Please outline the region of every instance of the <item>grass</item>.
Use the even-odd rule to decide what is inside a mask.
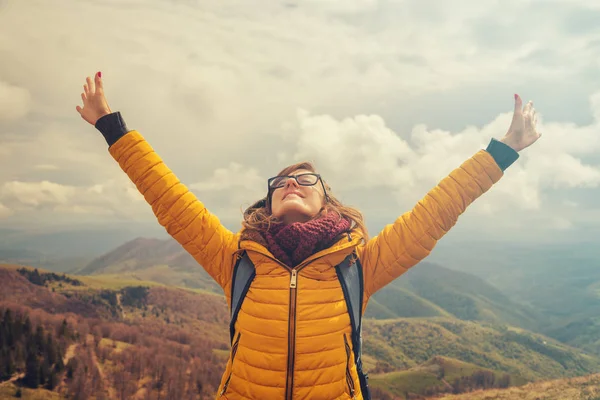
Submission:
[[[540,399],[549,400],[596,400],[600,399],[600,375],[591,375],[589,376],[532,383],[519,387],[514,387],[500,390],[496,389],[483,391],[479,391],[458,395],[451,395],[443,397],[439,400],[536,400]]]
[[[390,320],[369,320],[364,327],[364,352],[391,366],[395,369],[409,369],[422,364],[436,356],[448,357],[496,371],[504,371],[514,376],[520,376],[529,381],[544,379],[556,379],[562,377],[586,375],[600,370],[600,359],[582,354],[580,350],[569,347],[554,340],[526,331],[509,329],[504,327],[444,318],[415,319],[411,318]]]
[[[219,357],[224,358],[222,359],[226,360],[229,358],[230,352],[229,350],[219,349],[212,349],[213,353]]]
[[[369,383],[371,386],[379,388],[395,394],[401,395],[407,392],[414,393],[422,393],[428,388],[442,384],[442,383],[435,375],[425,371],[413,370],[406,370],[408,371],[391,372],[391,373],[369,376]]]
[[[150,287],[157,286],[166,286],[157,282],[140,280],[126,274],[117,274],[115,275],[105,275],[83,276],[70,276],[83,282],[88,287],[94,289],[107,289],[118,290],[128,286],[146,286]]]
[[[116,346],[113,351],[119,352],[133,345],[130,344],[125,342],[119,341],[115,341],[111,339],[106,338],[102,338],[99,343],[100,348],[101,347],[107,347],[114,348],[112,347],[116,345]]]
[[[22,394],[21,399],[34,400],[60,400],[65,399],[59,393],[46,390],[47,389],[31,389],[23,387],[21,388]],[[12,383],[6,383],[4,384],[0,384],[0,399],[14,399],[17,388],[17,386]]]
[[[427,389],[434,387],[448,387],[458,378],[470,376],[477,371],[485,370],[493,373],[497,380],[505,373],[498,371],[494,371],[480,367],[480,366],[445,357],[435,357],[425,363],[404,371],[400,371],[381,374],[375,374],[370,376],[370,384],[374,387],[388,391],[397,395],[403,395],[408,392],[411,393],[424,394]],[[511,376],[511,381],[514,384],[525,384],[524,380],[515,376]],[[443,370],[443,379],[441,373]]]

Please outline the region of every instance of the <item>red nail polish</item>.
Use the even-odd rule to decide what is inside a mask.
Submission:
[[[98,77],[100,77],[101,79],[102,75],[101,72],[98,72]]]

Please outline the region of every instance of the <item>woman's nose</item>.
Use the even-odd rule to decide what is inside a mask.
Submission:
[[[295,178],[291,177],[286,180],[286,187],[293,186],[291,185],[298,187],[298,183]]]

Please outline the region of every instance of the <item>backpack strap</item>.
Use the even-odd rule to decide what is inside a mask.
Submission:
[[[234,267],[231,291],[231,302],[230,341],[232,344],[235,332],[235,327],[234,327],[239,311],[251,284],[256,274],[255,267],[246,252],[244,251],[238,259]]]
[[[362,370],[362,308],[364,292],[363,270],[360,261],[356,255],[352,253],[343,260],[336,268],[336,272],[341,285],[351,322],[352,330],[352,338],[355,361],[363,398],[365,400],[371,400],[370,390],[368,384],[368,375]]]

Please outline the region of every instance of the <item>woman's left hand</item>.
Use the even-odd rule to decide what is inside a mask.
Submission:
[[[529,101],[523,108],[522,101],[519,95],[515,94],[515,107],[512,121],[507,133],[501,140],[503,142],[518,152],[529,146],[535,142],[541,137],[541,133],[537,132],[536,128],[537,118],[536,112],[531,101]]]

